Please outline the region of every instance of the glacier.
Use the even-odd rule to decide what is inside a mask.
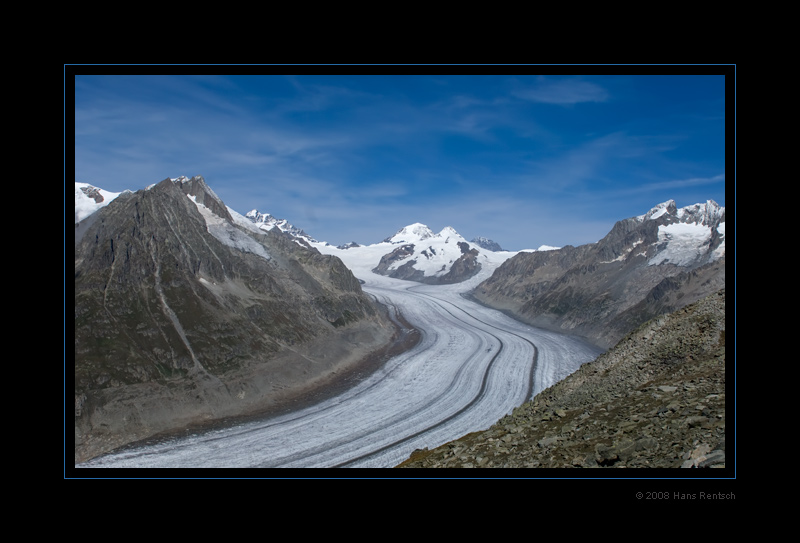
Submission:
[[[386,468],[399,464],[418,448],[432,448],[476,430],[485,429],[537,393],[567,376],[582,364],[594,359],[601,350],[575,338],[532,328],[497,311],[476,304],[461,296],[492,272],[488,268],[464,283],[449,285],[423,285],[371,273],[374,255],[382,249],[373,247],[362,253],[322,246],[328,253],[345,254],[345,263],[363,283],[363,289],[381,303],[397,310],[420,332],[421,340],[414,348],[393,358],[345,392],[312,406],[275,417],[111,453],[76,466],[83,468],[124,467],[152,468],[163,467],[323,468],[327,467]]]

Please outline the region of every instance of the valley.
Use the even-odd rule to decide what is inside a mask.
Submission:
[[[576,338],[534,329],[497,312],[469,301],[460,295],[482,278],[478,276],[469,282],[444,286],[422,285],[363,272],[352,263],[355,275],[364,282],[363,290],[384,304],[397,309],[421,333],[421,340],[414,348],[394,358],[349,390],[304,409],[256,422],[251,422],[98,457],[77,467],[222,467],[277,468],[338,467],[391,467],[405,460],[416,448],[435,447],[473,431],[487,428],[538,392],[560,380],[599,354],[600,350]]]

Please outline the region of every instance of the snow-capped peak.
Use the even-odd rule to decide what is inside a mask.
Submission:
[[[401,229],[395,234],[384,241],[392,243],[412,243],[417,242],[434,237],[435,234],[425,225],[421,223],[414,223]]]
[[[683,266],[692,266],[719,259],[725,255],[725,209],[712,200],[676,209],[673,200],[671,206],[662,204],[663,212],[658,206],[644,216],[650,219],[657,218],[666,213],[670,216],[658,227],[658,253],[649,260],[649,265],[656,265],[666,262]]]
[[[679,209],[676,214],[677,218],[683,222],[689,222],[709,226],[715,226],[724,219],[724,215],[725,209],[713,200],[707,200],[706,203],[699,203]]]
[[[438,235],[438,236],[446,239],[451,237],[455,237],[461,240],[466,241],[454,228],[450,226],[446,226]]]
[[[669,200],[657,205],[645,214],[637,216],[636,219],[640,222],[657,219],[664,215],[668,215],[681,223],[690,223],[708,226],[715,226],[724,220],[725,208],[716,203],[714,200],[708,200],[704,203],[699,203],[678,209],[674,200]]]
[[[244,216],[248,218],[254,222],[258,224],[259,223],[266,223],[272,220],[276,220],[269,213],[265,214],[260,212],[256,209],[254,209],[249,212]]]
[[[245,214],[245,217],[253,222],[258,228],[265,230],[271,230],[274,228],[300,238],[304,238],[308,241],[313,242],[317,242],[301,229],[294,226],[285,219],[278,219],[268,213],[261,213],[256,208]]]
[[[466,241],[453,227],[449,226],[444,227],[437,235],[428,226],[421,223],[414,223],[400,229],[396,234],[383,240],[392,244],[411,243],[419,243],[425,240],[430,240],[439,239],[446,240],[450,239],[455,242],[462,241]]]
[[[640,222],[656,219],[665,214],[675,215],[677,210],[675,201],[671,199],[655,206],[645,214],[641,215],[635,218]]]

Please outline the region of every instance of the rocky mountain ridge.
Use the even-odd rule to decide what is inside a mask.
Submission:
[[[309,392],[312,388],[330,385],[340,375],[395,341],[399,328],[385,311],[361,290],[360,283],[338,258],[296,243],[294,237],[278,230],[266,231],[226,207],[201,177],[168,179],[136,192],[125,191],[95,207],[93,213],[76,221],[75,264],[75,456],[77,462],[133,441],[184,427],[278,407]],[[76,210],[78,200],[98,193],[76,186]]]
[[[268,213],[262,213],[255,209],[253,209],[244,216],[251,220],[255,225],[264,230],[271,230],[275,228],[300,240],[302,244],[313,243],[318,242],[304,231],[304,230],[293,225],[286,219],[279,219]]]
[[[491,277],[477,286],[472,295],[476,301],[507,312],[518,319],[535,326],[583,336],[601,347],[612,347],[627,331],[657,315],[677,309],[723,287],[725,282],[725,210],[713,201],[679,209],[671,199],[642,215],[618,221],[607,235],[597,243],[578,246],[568,246],[547,251],[521,252],[508,259],[496,269]]]
[[[473,238],[470,242],[482,248],[495,252],[500,252],[504,251],[500,245],[496,242],[490,239],[480,236],[482,237]]]
[[[726,468],[734,465],[732,450],[726,448],[726,409],[725,292],[723,288],[690,305],[647,322],[630,333],[613,348],[521,406],[487,430],[475,432],[431,450],[417,450],[399,468]],[[539,472],[520,475],[538,477]]]

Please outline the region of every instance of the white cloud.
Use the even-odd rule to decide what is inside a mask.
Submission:
[[[725,183],[725,173],[710,177],[696,177],[684,179],[670,180],[662,182],[652,183],[641,186],[638,190],[645,191],[667,189],[673,189],[689,187],[712,184],[721,183]]]
[[[538,77],[537,84],[512,91],[513,95],[526,100],[551,104],[566,105],[587,102],[602,102],[607,100],[609,96],[607,91],[599,85],[578,79],[548,80]]]

